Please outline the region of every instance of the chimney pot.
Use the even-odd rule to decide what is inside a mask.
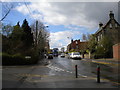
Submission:
[[[110,11],[109,17],[111,18],[109,19],[114,19],[114,15],[113,11]]]

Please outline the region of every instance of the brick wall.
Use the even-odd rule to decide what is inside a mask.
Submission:
[[[113,56],[115,60],[120,60],[120,43],[113,46]]]

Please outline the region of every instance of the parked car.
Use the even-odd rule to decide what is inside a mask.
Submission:
[[[61,53],[61,57],[65,57],[65,53]]]
[[[69,57],[73,59],[81,59],[81,56],[79,52],[72,52]]]
[[[53,59],[53,54],[48,54],[48,59]]]

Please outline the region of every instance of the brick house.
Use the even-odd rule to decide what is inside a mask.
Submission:
[[[73,39],[72,39],[70,44],[67,46],[67,50],[68,52],[72,51],[76,51],[80,52],[82,50],[86,50],[87,48],[87,44],[89,43],[85,42],[81,42],[79,38],[79,40],[74,40],[73,42]]]
[[[104,37],[102,36],[108,35],[110,39],[111,38],[113,42],[113,44],[115,44],[119,42],[120,42],[120,24],[116,21],[114,17],[114,14],[111,10],[109,16],[110,17],[109,21],[104,25],[101,23],[99,24],[99,28],[95,34],[97,42],[98,40],[98,42]]]

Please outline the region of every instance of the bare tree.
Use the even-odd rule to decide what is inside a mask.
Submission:
[[[47,27],[49,26],[44,26],[44,24],[40,21],[36,21],[31,25],[32,33],[33,31],[34,41],[34,45],[36,49],[37,50],[39,50],[37,51],[43,53],[45,49],[46,43],[49,43],[48,36],[49,38],[49,34],[46,28]]]
[[[48,36],[49,38],[49,34],[46,28],[46,26],[44,26],[44,24],[40,21],[36,21],[31,25],[32,33],[33,31],[34,42],[34,46],[35,50],[34,48],[36,54],[39,55],[40,59],[43,55],[45,51],[46,53],[46,48],[45,48],[48,43],[49,43]],[[48,26],[47,25],[47,27],[48,27]]]
[[[3,21],[8,15],[13,8],[13,4],[11,3],[2,2],[2,19],[1,17],[0,21]]]
[[[34,41],[36,45],[38,44],[40,40],[39,39],[43,38],[45,41],[48,40],[49,34],[46,28],[49,26],[44,26],[44,24],[40,21],[35,21],[31,26],[32,31],[34,36]]]

